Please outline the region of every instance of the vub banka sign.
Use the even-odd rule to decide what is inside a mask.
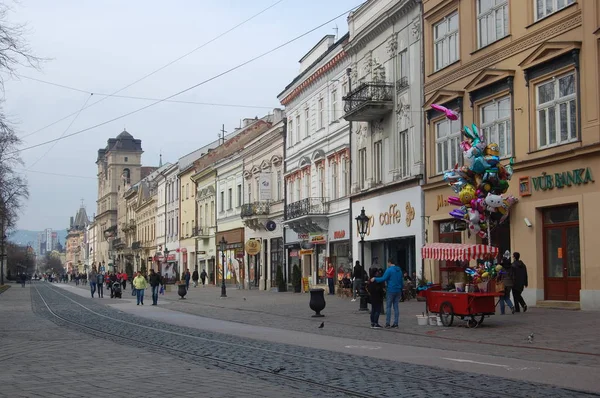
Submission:
[[[559,173],[549,174],[544,173],[540,176],[534,177],[531,178],[534,190],[537,191],[544,191],[556,188],[570,187],[574,185],[578,186],[589,183],[594,181],[591,168],[587,167]]]

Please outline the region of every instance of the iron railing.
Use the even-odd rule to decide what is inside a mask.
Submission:
[[[285,206],[285,210],[284,215],[286,220],[289,220],[297,218],[308,215],[318,215],[327,214],[328,210],[328,202],[327,198],[321,197],[313,197],[311,198],[306,198],[299,201],[294,202]]]
[[[396,82],[396,90],[400,90],[405,88],[409,86],[408,77],[406,76],[404,76]]]
[[[350,113],[369,102],[388,102],[393,101],[394,84],[382,82],[370,82],[366,83],[363,83],[343,97],[344,102],[344,110],[346,114]]]
[[[270,211],[270,203],[265,201],[252,202],[254,203],[243,204],[241,210],[241,217],[251,217],[259,215],[268,215]]]

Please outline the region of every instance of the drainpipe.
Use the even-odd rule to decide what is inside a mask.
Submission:
[[[288,185],[285,177],[287,170],[286,160],[287,144],[287,117],[283,117],[282,121],[283,121],[282,131],[283,139],[283,171],[282,175],[284,180],[283,183],[284,194],[283,192],[284,200],[284,220],[285,218],[285,212],[287,205],[287,189]],[[284,268],[282,273],[286,287],[287,287],[288,275],[288,252],[286,248],[286,228],[282,223],[283,236],[283,240],[284,258],[283,260]]]
[[[352,165],[353,161],[352,146],[352,121],[349,121],[349,148],[350,156],[348,164],[349,181],[344,182],[348,185],[347,190],[349,198],[349,223],[350,245],[350,249],[351,257],[349,260],[349,265],[352,270],[352,264],[354,263],[353,248],[353,241],[354,237],[353,232],[353,219],[352,200],[351,196],[352,192]],[[348,96],[352,90],[352,86],[351,75],[352,69],[347,67],[348,87]]]

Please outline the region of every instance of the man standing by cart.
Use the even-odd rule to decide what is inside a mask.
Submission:
[[[386,305],[386,328],[390,328],[391,312],[392,305],[394,310],[394,322],[391,326],[391,328],[398,328],[399,318],[399,308],[398,304],[401,297],[404,286],[403,273],[401,268],[393,263],[391,257],[388,261],[388,267],[382,277],[371,278],[370,282],[375,282],[379,283],[383,282],[387,282]]]

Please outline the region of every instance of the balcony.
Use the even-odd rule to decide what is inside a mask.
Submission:
[[[350,121],[362,121],[366,122],[381,119],[393,110],[394,102],[393,103],[394,84],[383,82],[371,82],[367,83],[363,83],[343,97],[344,102],[345,120]]]
[[[313,197],[304,199],[290,204],[285,207],[284,215],[285,223],[289,225],[293,230],[299,233],[320,232],[327,231],[328,223],[328,219],[327,215],[329,208],[328,199],[323,197]]]
[[[201,239],[208,239],[214,235],[214,233],[211,233],[211,227],[207,226],[199,226],[201,227],[196,227],[192,228],[192,237],[197,237]]]
[[[241,217],[244,218],[263,215],[268,215],[270,210],[270,203],[265,201],[256,202],[247,204],[243,204],[241,210]]]
[[[112,248],[118,250],[123,249],[125,246],[125,242],[122,241],[122,238],[114,238],[112,242]]]
[[[142,245],[141,246],[141,241],[136,241],[132,243],[132,250],[138,250],[140,249]]]

